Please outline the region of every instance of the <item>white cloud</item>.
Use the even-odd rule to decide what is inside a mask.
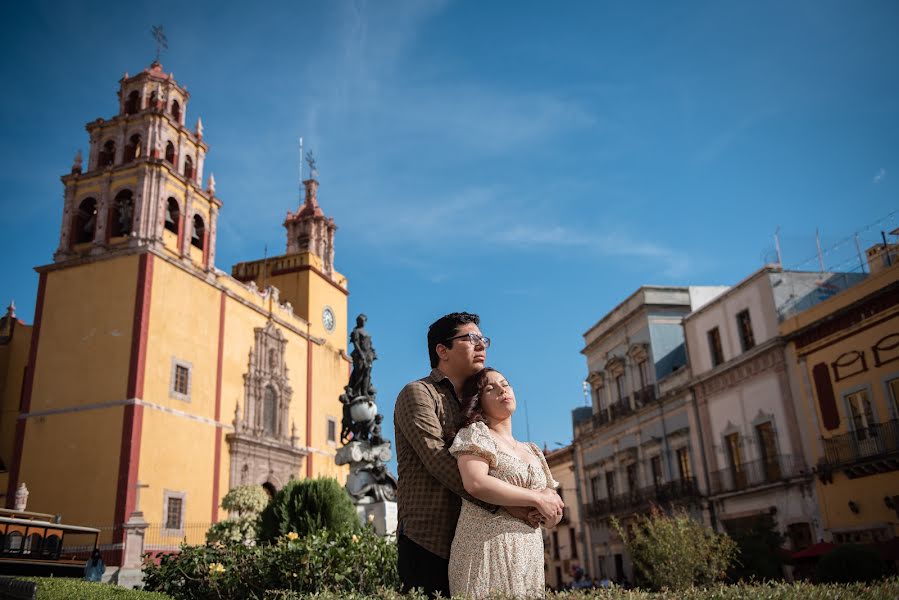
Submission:
[[[873,179],[873,183],[877,184],[882,182],[886,176],[887,174],[886,170],[884,168],[880,168],[879,172],[875,175]]]

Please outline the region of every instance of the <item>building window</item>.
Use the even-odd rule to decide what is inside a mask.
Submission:
[[[114,141],[110,140],[105,142],[98,156],[98,165],[100,168],[114,165],[116,150],[116,146]]]
[[[615,479],[615,474],[613,470],[610,470],[605,472],[607,498],[611,501],[616,494]]]
[[[277,432],[278,415],[277,406],[277,397],[273,387],[270,385],[265,388],[263,413],[264,423],[264,430],[267,435],[271,436],[275,436]]]
[[[745,352],[749,350],[755,346],[755,342],[752,327],[749,310],[748,309],[740,312],[736,316],[740,339],[742,351]]]
[[[135,134],[130,137],[127,145],[125,146],[123,158],[124,162],[130,162],[140,157],[142,153],[142,148],[141,137],[139,134]]]
[[[725,436],[725,442],[727,453],[729,466],[733,479],[733,484],[736,489],[743,489],[746,485],[746,479],[739,433],[736,432]]]
[[[626,475],[628,487],[628,491],[633,497],[637,492],[638,485],[637,476],[637,468],[636,464],[631,464],[626,466]]]
[[[772,422],[767,422],[756,426],[756,430],[759,446],[760,456],[766,482],[775,481],[779,479],[781,475],[776,446],[776,440]]]
[[[650,461],[653,484],[655,487],[659,487],[663,484],[662,470],[661,459],[660,455],[656,455],[651,458]]]
[[[332,417],[328,417],[327,422],[327,440],[329,443],[336,444],[337,424],[336,419]]]
[[[552,544],[553,548],[552,555],[554,560],[560,560],[560,554],[558,534],[558,530],[554,530],[552,533]]]
[[[615,383],[617,396],[619,402],[625,401],[626,397],[626,386],[625,377],[623,373],[615,377]]]
[[[598,568],[600,579],[605,579],[606,577],[605,557],[602,555],[598,555],[597,560]]]
[[[638,372],[640,384],[640,388],[643,389],[649,385],[648,366],[648,361],[644,359],[638,363]]]
[[[113,202],[109,218],[109,237],[113,238],[130,235],[132,231],[134,207],[134,196],[132,191],[127,189],[119,192],[116,196]]]
[[[74,244],[86,243],[92,241],[95,235],[97,214],[97,201],[93,198],[85,198],[79,205],[75,218],[72,234],[72,239]]]
[[[174,166],[175,160],[175,147],[173,143],[169,141],[166,145],[165,154],[165,160]]]
[[[576,532],[574,528],[570,526],[569,530],[569,534],[570,554],[571,558],[578,558],[578,553],[576,537]]]
[[[183,176],[188,179],[192,179],[194,174],[193,164],[193,160],[190,156],[186,156],[185,158]]]
[[[601,498],[600,489],[601,491],[601,477],[597,475],[590,479],[591,485],[591,489],[592,495],[594,502]]]
[[[713,367],[722,364],[724,361],[723,353],[719,330],[716,326],[707,333],[711,359]]]
[[[853,429],[854,436],[857,441],[864,441],[877,435],[872,405],[868,396],[867,390],[861,391],[847,395],[846,399],[849,406]]]
[[[125,106],[125,112],[127,115],[131,115],[135,114],[140,111],[141,107],[141,99],[139,91],[135,90],[130,93],[126,101]]]
[[[175,531],[181,532],[184,528],[184,511],[186,494],[183,492],[175,492],[166,490],[164,493],[164,516],[163,514],[164,529],[174,532]]]
[[[689,450],[686,446],[682,448],[678,449],[676,453],[678,464],[679,477],[681,481],[686,481],[692,479],[692,471],[690,461]]]
[[[893,413],[895,418],[899,418],[899,378],[889,380],[888,385],[893,405]]]
[[[173,357],[172,360],[171,380],[170,397],[184,401],[190,401],[192,365],[191,364]]]
[[[180,106],[177,100],[173,100],[171,106],[171,113],[174,120],[180,123],[181,115],[181,111]]]
[[[787,530],[787,535],[791,542],[793,552],[805,549],[812,544],[812,532],[810,524],[804,522],[802,523],[796,523],[788,525]]]

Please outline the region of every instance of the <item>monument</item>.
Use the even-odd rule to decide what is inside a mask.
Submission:
[[[373,363],[377,356],[368,333],[364,328],[367,318],[363,313],[356,318],[356,326],[351,333],[350,340],[353,345],[351,356],[353,366],[349,381],[340,398],[343,405],[341,432],[341,441],[344,445],[339,449],[335,458],[337,465],[350,465],[350,472],[346,481],[346,488],[353,499],[362,522],[371,522],[380,535],[395,535],[397,521],[396,505],[397,479],[387,468],[386,464],[391,458],[391,442],[383,437],[381,427],[383,416],[379,414],[375,400],[377,392],[370,379]]]

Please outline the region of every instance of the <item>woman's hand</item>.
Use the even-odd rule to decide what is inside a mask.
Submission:
[[[561,519],[562,511],[564,504],[559,495],[553,489],[545,488],[544,489],[534,493],[534,506],[541,514],[546,521],[557,523]]]

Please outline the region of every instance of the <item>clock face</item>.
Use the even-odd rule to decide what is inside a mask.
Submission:
[[[324,327],[328,332],[332,332],[335,327],[335,317],[333,312],[331,308],[326,306],[323,311],[322,318]]]

